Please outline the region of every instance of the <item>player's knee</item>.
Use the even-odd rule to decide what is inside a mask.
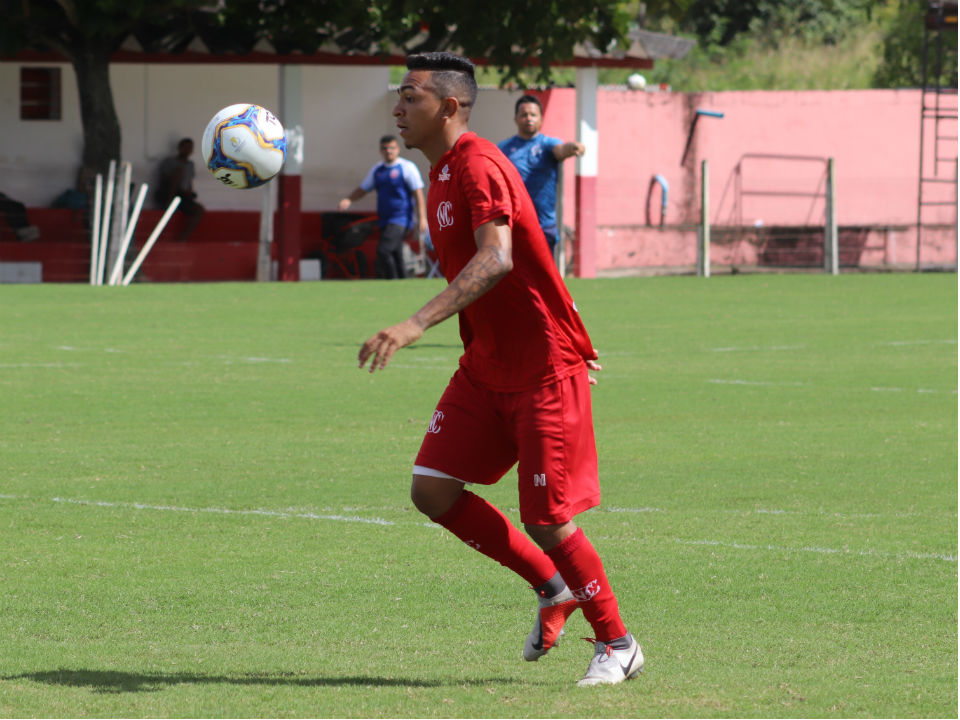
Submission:
[[[527,533],[542,550],[549,550],[557,546],[567,537],[577,530],[576,526],[572,521],[567,523],[548,525],[524,524],[524,528]]]
[[[428,508],[430,504],[430,499],[421,487],[419,487],[415,477],[411,485],[410,496],[413,504],[420,512],[429,516]]]
[[[462,492],[464,486],[456,481],[450,482],[436,478],[414,475],[411,486],[411,500],[417,509],[431,519],[441,516],[451,508]]]

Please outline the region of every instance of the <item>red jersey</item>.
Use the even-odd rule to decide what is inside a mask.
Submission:
[[[530,197],[516,168],[494,144],[469,131],[431,168],[427,210],[431,238],[444,276],[450,283],[477,252],[474,231],[480,226],[505,215],[511,228],[513,268],[494,287],[459,313],[460,331],[465,351],[459,363],[473,381],[493,391],[510,392],[528,390],[545,385],[584,369],[585,360],[593,358],[593,346],[572,299],[555,266]]]

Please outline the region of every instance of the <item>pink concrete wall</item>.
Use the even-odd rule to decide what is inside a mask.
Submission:
[[[612,86],[599,91],[598,124],[600,148],[597,209],[599,228],[598,269],[610,271],[635,266],[678,268],[695,263],[695,232],[688,226],[699,221],[701,160],[709,160],[711,217],[713,224],[765,227],[823,225],[826,158],[835,159],[839,226],[877,226],[856,240],[861,250],[856,265],[905,266],[915,262],[919,149],[920,92],[915,90],[718,92],[697,94],[632,92]],[[924,220],[945,224],[940,230],[924,231],[923,250],[925,262],[956,264],[956,208],[946,206],[927,213]],[[545,98],[544,133],[566,138],[576,137],[574,90],[557,88]],[[762,240],[740,237],[715,246],[712,258],[719,264],[751,265],[757,263]],[[660,188],[650,182],[659,173],[670,183],[665,228],[648,228],[648,205],[653,225],[660,224]],[[564,223],[573,226],[573,162],[567,162]],[[724,118],[700,116],[691,139],[690,130],[697,108],[721,112]],[[943,199],[956,199],[954,185],[942,186]],[[952,177],[956,168],[941,164],[940,171]],[[690,147],[684,163],[680,163],[689,137]]]

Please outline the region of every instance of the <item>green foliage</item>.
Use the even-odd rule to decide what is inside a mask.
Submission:
[[[788,3],[771,0],[690,0],[675,2],[648,1],[645,25],[651,29],[697,37],[698,45],[681,61],[659,60],[647,80],[666,83],[680,91],[752,89],[847,89],[881,87],[918,87],[921,83],[924,0],[800,0]],[[957,39],[954,30],[943,34],[940,84],[957,87]],[[933,65],[939,53],[932,44],[927,55],[931,65],[927,83],[935,84]]]
[[[875,87],[920,87],[924,79],[922,65],[924,38],[924,17],[926,3],[915,0],[902,0],[886,8],[885,20],[888,29],[883,42],[882,57],[874,81]],[[937,34],[932,31],[927,31],[927,71],[926,82],[928,86],[939,85],[958,88],[958,76],[957,33],[955,29],[943,31],[937,45]]]
[[[0,26],[0,55],[11,54],[23,48],[58,51],[73,61],[79,54],[92,52],[107,55],[116,50],[127,36],[143,28],[175,24],[181,22],[189,11],[204,4],[205,0],[89,0],[81,2],[60,2],[56,0],[26,0],[9,4],[4,10],[4,21]]]
[[[574,686],[590,658],[589,627],[578,611],[563,642],[537,664],[519,659],[536,603],[525,583],[418,515],[409,502],[409,472],[429,417],[461,351],[454,319],[434,328],[376,376],[356,369],[358,343],[381,327],[399,320],[443,287],[442,281],[203,284],[90,288],[79,285],[0,286],[0,479],[0,717],[952,717],[957,709],[957,276],[847,274],[569,281],[604,367],[592,392],[604,496],[602,506],[577,518],[602,556],[626,623],[643,644],[648,666],[639,681],[589,692]],[[473,488],[518,522],[516,475],[511,473],[493,488]]]
[[[864,89],[872,87],[875,73],[880,57],[881,30],[876,23],[870,23],[849,34],[834,45],[826,45],[796,37],[783,38],[774,48],[765,40],[743,35],[726,46],[695,47],[683,60],[660,60],[646,75],[648,82],[656,84],[663,83],[680,92],[701,92],[731,90],[811,90]]]
[[[793,0],[787,3],[780,0],[693,0],[684,16],[684,22],[694,30],[702,42],[724,46],[729,44],[742,34],[746,33],[765,38],[774,44],[781,36],[803,36],[816,39],[827,44],[835,43],[864,17],[868,7],[876,0]]]

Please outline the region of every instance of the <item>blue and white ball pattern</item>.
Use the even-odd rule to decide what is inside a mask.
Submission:
[[[245,103],[231,105],[220,110],[207,125],[201,141],[201,155],[208,169],[220,182],[229,187],[242,189],[260,187],[279,173],[285,160],[286,146],[284,127],[272,112],[258,105]]]

